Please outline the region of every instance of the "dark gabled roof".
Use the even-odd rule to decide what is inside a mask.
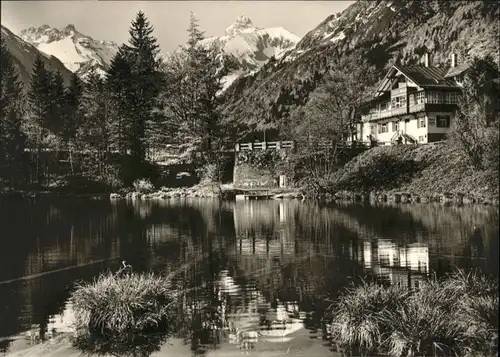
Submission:
[[[421,87],[447,87],[456,88],[457,84],[451,79],[445,78],[446,73],[448,72],[448,68],[436,67],[429,67],[413,65],[399,66],[395,65],[394,68],[398,70],[414,82]]]
[[[377,88],[375,96],[380,96],[382,92],[387,91],[391,81],[397,72],[401,73],[420,87],[424,88],[428,87],[441,88],[457,88],[458,86],[456,82],[451,78],[446,78],[445,75],[450,72],[448,67],[427,67],[419,65],[393,65]]]
[[[453,67],[450,67],[450,68],[444,77],[446,78],[450,78],[459,75],[465,71],[470,68],[470,63],[466,62]]]

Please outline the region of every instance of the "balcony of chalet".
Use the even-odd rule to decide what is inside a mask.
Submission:
[[[421,112],[442,111],[447,112],[456,110],[456,107],[460,99],[460,92],[456,91],[440,91],[436,90],[432,91],[424,90],[411,92],[404,88],[393,89],[389,98],[388,92],[372,103],[366,114],[362,115],[362,121],[365,122],[373,121]]]

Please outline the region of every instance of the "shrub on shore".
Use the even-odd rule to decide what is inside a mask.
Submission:
[[[142,179],[134,180],[133,185],[135,192],[145,193],[149,193],[153,191],[154,191],[154,186],[150,180],[145,178]]]
[[[348,289],[331,308],[326,316],[332,327],[332,338],[348,355],[367,356],[384,355],[401,357],[414,356],[495,356],[498,346],[498,281],[477,272],[467,273],[459,270],[442,280],[432,279],[423,283],[418,290],[399,285],[386,287],[375,284],[363,284],[356,288]]]
[[[127,275],[113,274],[109,273],[101,276],[92,283],[78,285],[71,295],[71,300],[75,315],[76,338],[75,343],[77,347],[89,353],[102,354],[110,353],[122,356],[146,356],[160,348],[162,344],[173,331],[175,324],[175,292],[166,278],[152,274],[141,274],[131,273]]]
[[[413,294],[409,295],[407,299],[395,310],[389,309],[384,310],[379,316],[381,325],[385,325],[389,332],[386,338],[384,348],[390,356],[458,356],[459,331],[453,320],[453,302],[457,301],[447,296],[438,282],[429,281]]]
[[[332,337],[344,351],[353,355],[360,356],[373,356],[380,347],[383,337],[387,332],[384,325],[380,324],[380,315],[386,309],[394,309],[401,305],[406,298],[408,291],[398,285],[387,287],[381,286],[375,283],[364,283],[357,287],[348,288],[345,293],[340,298],[337,304],[331,306],[330,314],[332,323],[331,328]]]
[[[461,270],[451,275],[450,279],[443,281],[447,291],[456,291],[456,303],[454,313],[455,323],[458,327],[462,344],[462,348],[467,356],[495,356],[498,346],[498,338],[499,314],[498,309],[499,305],[498,284],[498,280],[495,280],[476,271],[466,273]]]

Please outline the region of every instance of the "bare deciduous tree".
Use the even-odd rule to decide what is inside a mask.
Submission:
[[[498,170],[499,119],[498,96],[498,83],[494,83],[498,78],[498,71],[495,64],[490,58],[473,60],[470,68],[465,77],[461,100],[455,118],[454,131],[450,138],[465,155],[473,167],[480,170],[492,169]]]
[[[340,58],[333,63],[330,70],[326,74],[317,90],[313,92],[307,104],[292,114],[290,132],[297,144],[298,148],[294,161],[301,166],[303,174],[314,191],[323,191],[327,189],[329,179],[337,167],[337,157],[339,153],[337,144],[351,138],[354,142],[356,133],[357,111],[369,93],[375,80],[375,69],[359,56],[353,55]]]

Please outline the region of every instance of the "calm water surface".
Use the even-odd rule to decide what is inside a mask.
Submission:
[[[228,325],[241,332],[240,337],[224,332],[216,338],[199,324],[193,324],[184,344],[196,355],[210,355],[211,351],[236,355],[243,351],[248,354],[269,351],[289,352],[302,346],[309,355],[328,351],[320,319],[326,306],[325,297],[334,295],[353,279],[368,276],[392,282],[402,282],[416,286],[427,273],[435,272],[439,277],[457,266],[463,268],[477,267],[498,276],[499,260],[499,241],[498,208],[485,206],[402,205],[398,206],[340,205],[328,206],[292,201],[262,201],[228,202],[180,199],[167,201],[133,203],[90,200],[0,200],[0,356],[70,330],[72,314],[67,299],[74,282],[91,280],[104,270],[117,270],[122,260],[126,260],[137,271],[175,271],[175,285],[184,288],[195,288],[185,299],[198,306],[214,304],[223,309]]]

